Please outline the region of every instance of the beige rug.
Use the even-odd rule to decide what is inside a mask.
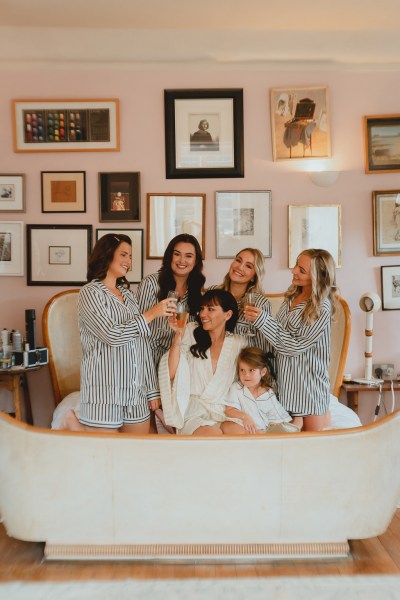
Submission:
[[[111,581],[85,581],[65,583],[37,583],[15,582],[0,585],[0,600],[175,600],[333,600],[400,600],[400,576],[372,576],[330,577],[278,578],[199,579],[179,580],[139,580]]]

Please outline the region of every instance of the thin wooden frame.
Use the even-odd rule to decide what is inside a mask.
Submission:
[[[24,174],[0,174],[0,212],[25,212],[25,178]]]
[[[121,234],[128,236],[132,242],[132,255],[131,268],[126,275],[126,279],[131,283],[140,283],[143,277],[143,237],[144,229],[110,229],[96,228],[96,242],[105,235],[111,233],[116,235]]]
[[[364,132],[365,164],[365,172],[369,174],[372,173],[379,173],[400,172],[400,114],[391,115],[363,116]]]
[[[147,259],[161,259],[170,240],[180,233],[187,233],[193,235],[198,241],[202,251],[203,259],[205,255],[205,204],[206,194],[194,194],[148,193],[147,198],[147,221],[146,254]]]
[[[400,255],[400,190],[389,190],[387,191],[376,191],[372,192],[373,217],[373,234],[374,256],[387,255]]]
[[[382,310],[400,310],[400,265],[392,265],[390,266],[381,266],[381,276],[382,298]]]
[[[333,257],[337,267],[341,267],[342,261],[341,238],[341,205],[289,205],[288,210],[289,232],[289,269],[295,266],[298,255],[304,250],[310,248],[322,248],[328,251]]]
[[[24,235],[23,237],[24,223],[21,221],[0,221],[0,276],[24,276]]]
[[[92,225],[38,225],[27,225],[27,285],[32,286],[79,286],[85,284],[87,280],[87,267],[92,245]]]
[[[14,152],[98,151],[119,151],[119,99],[95,99],[73,100],[47,99],[41,100],[19,99],[13,101],[14,137]]]
[[[243,89],[182,89],[180,90],[164,90],[165,122],[166,179],[177,178],[201,178],[244,177],[243,112]]]
[[[257,190],[253,191],[216,191],[216,234],[217,258],[234,258],[243,247],[257,247],[265,257],[272,257],[272,236],[271,223],[272,203],[270,190]]]
[[[297,159],[318,159],[329,158],[331,155],[329,103],[327,86],[313,87],[274,88],[270,90],[271,132],[273,161]]]
[[[99,195],[100,209],[99,222],[121,222],[140,221],[140,172],[111,172],[109,173],[99,173]]]
[[[86,212],[86,171],[41,171],[41,187],[42,209],[42,213],[79,213]]]

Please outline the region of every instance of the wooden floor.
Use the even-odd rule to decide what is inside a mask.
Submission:
[[[185,565],[159,564],[141,564],[125,562],[42,562],[43,552],[43,543],[23,542],[7,537],[4,527],[0,525],[0,582],[19,580],[39,581],[65,581],[89,579],[124,579],[131,578],[144,579],[210,577],[254,577],[346,575],[400,574],[400,510],[397,511],[386,533],[376,538],[351,542],[352,557],[345,559],[326,561],[278,561],[266,563],[247,564]]]

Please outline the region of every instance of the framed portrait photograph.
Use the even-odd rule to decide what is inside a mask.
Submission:
[[[364,116],[365,168],[365,173],[381,173],[396,172],[400,171],[400,114],[398,115],[376,116]]]
[[[373,209],[373,228],[374,256],[387,255],[400,255],[400,190],[390,190],[388,191],[376,191],[372,192]]]
[[[289,269],[295,266],[298,255],[304,250],[310,248],[319,248],[327,250],[333,257],[337,267],[341,267],[342,261],[341,238],[341,205],[289,205],[289,211],[288,215],[289,225]]]
[[[24,223],[21,221],[0,221],[0,276],[24,276]]]
[[[99,218],[100,222],[107,222],[140,221],[140,172],[111,172],[109,173],[99,173],[100,213]]]
[[[119,99],[67,100],[53,99],[38,100],[22,99],[13,101],[14,133],[14,152],[98,151],[119,151]]]
[[[59,213],[68,212],[75,213],[86,212],[86,173],[83,171],[76,172],[68,171],[41,171],[41,187],[42,213]]]
[[[273,157],[273,161],[308,158],[319,159],[331,157],[330,128],[330,120],[328,100],[328,87],[323,87],[312,87],[276,88],[270,90],[271,129]]]
[[[34,286],[43,286],[47,285],[56,286],[80,286],[86,283],[88,260],[92,247],[92,225],[38,225],[27,225],[27,285]]]
[[[234,258],[243,247],[254,247],[259,249],[265,257],[272,257],[271,216],[271,190],[257,190],[255,191],[216,191],[216,258]]]
[[[106,234],[122,234],[128,236],[132,242],[132,257],[131,268],[126,275],[126,279],[131,283],[140,283],[143,277],[143,229],[106,229],[98,228],[96,231],[96,241],[97,241]]]
[[[25,176],[22,174],[14,174],[6,175],[0,174],[0,212],[25,212]]]
[[[147,221],[146,254],[147,259],[161,259],[170,240],[180,233],[192,234],[198,241],[202,251],[203,259],[205,255],[205,233],[204,229],[205,217],[205,204],[206,194],[149,194],[147,196]]]
[[[381,266],[381,276],[382,298],[382,310],[400,310],[400,265],[396,265],[394,266]]]
[[[165,112],[165,131],[166,175],[167,179],[178,178],[244,177],[243,114],[243,89],[180,89],[180,90],[164,90]]]

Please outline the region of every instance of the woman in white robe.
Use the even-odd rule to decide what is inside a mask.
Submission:
[[[202,299],[199,314],[200,325],[189,323],[184,330],[177,328],[176,319],[171,320],[171,326],[174,330],[175,334],[171,348],[161,359],[159,369],[159,380],[164,417],[167,424],[176,428],[177,434],[203,436],[223,434],[219,424],[226,419],[224,401],[231,385],[235,379],[237,357],[241,349],[248,344],[245,337],[232,333],[235,327],[238,315],[237,302],[229,292],[218,288],[205,293]]]

